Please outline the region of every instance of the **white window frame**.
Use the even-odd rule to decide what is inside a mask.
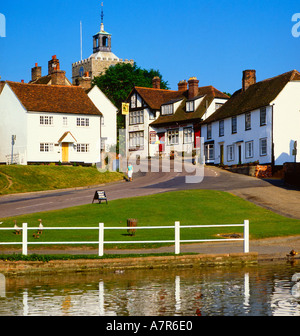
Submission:
[[[168,145],[178,145],[179,143],[179,129],[175,129],[173,130],[169,130],[167,133],[168,141]]]
[[[63,117],[63,126],[68,126],[68,117]]]
[[[225,122],[224,120],[220,120],[219,123],[219,137],[223,137],[225,134]]]
[[[227,148],[227,160],[228,162],[233,161],[234,161],[235,156],[234,153],[235,155],[234,150],[234,145],[228,145]]]
[[[251,112],[247,112],[246,114],[245,112],[245,130],[248,131],[246,130],[251,130]]]
[[[237,116],[233,116],[231,119],[231,128],[232,134],[236,134],[237,132]]]
[[[215,103],[215,111],[216,111],[224,105],[223,103]]]
[[[77,127],[89,127],[90,125],[89,118],[87,118],[77,117],[76,122]]]
[[[78,144],[77,142],[76,147],[77,154],[78,153],[86,153],[90,152],[90,145],[88,144]]]
[[[214,161],[215,157],[214,146],[214,144],[206,144],[205,147],[205,155],[206,161]]]
[[[260,154],[260,156],[264,156],[268,155],[268,149],[267,147],[268,143],[267,138],[263,138],[259,140]],[[264,151],[262,150],[265,149]]]
[[[129,113],[129,125],[144,124],[144,110],[139,110],[141,111],[133,111]]]
[[[266,111],[267,113],[266,107],[264,107],[260,109],[260,126],[266,126],[267,124],[267,115]]]
[[[207,124],[207,139],[212,139],[212,124],[210,123],[211,124]]]
[[[49,116],[45,115],[46,116],[40,116],[40,125],[47,126],[52,126],[53,124],[53,116]]]
[[[143,149],[144,147],[144,131],[138,131],[136,132],[130,132],[129,135],[129,149]]]
[[[189,144],[193,142],[193,128],[191,127],[185,127],[187,128],[183,128],[183,143],[185,144]]]
[[[164,115],[172,115],[173,113],[173,104],[169,104],[165,105],[162,105],[161,110],[161,114]]]
[[[254,140],[245,142],[245,157],[246,159],[253,158],[254,154],[253,147],[254,149],[253,145],[253,141]]]
[[[54,144],[52,143],[40,143],[40,152],[43,153],[53,152],[54,150]]]
[[[187,101],[186,104],[186,112],[194,112],[195,106],[195,102],[193,101]]]
[[[136,108],[137,106],[137,95],[135,94],[134,93],[131,97],[130,103],[130,107],[132,108]]]

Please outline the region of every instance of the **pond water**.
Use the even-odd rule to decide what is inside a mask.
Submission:
[[[198,316],[272,316],[276,315],[293,316],[300,316],[300,266],[296,263],[285,262],[276,265],[267,263],[243,267],[215,267],[194,269],[166,270],[139,270],[105,274],[94,273],[84,274],[69,274],[49,276],[0,277],[0,316]]]

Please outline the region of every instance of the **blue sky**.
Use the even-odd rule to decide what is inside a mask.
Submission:
[[[241,87],[242,71],[246,69],[257,69],[257,81],[269,78],[294,69],[300,70],[300,38],[293,37],[291,31],[293,26],[292,17],[294,13],[300,13],[300,1],[289,0],[285,1],[279,0],[230,0],[187,0],[183,1],[175,0],[104,0],[105,30],[112,34],[112,51],[120,58],[134,59],[139,67],[150,69],[159,69],[163,76],[169,83],[171,89],[177,89],[177,83],[181,80],[196,76],[202,85],[212,85],[222,91],[233,92]],[[0,12],[6,16],[6,38],[0,38],[0,75],[3,80],[22,81],[29,82],[31,74],[31,69],[36,62],[43,67],[43,75],[47,75],[47,65],[53,54],[58,56],[61,63],[61,68],[67,72],[67,77],[71,80],[71,63],[80,60],[80,20],[83,26],[83,57],[87,59],[92,53],[92,36],[100,30],[100,0],[78,0],[67,1],[59,0],[46,1],[32,0],[17,0],[15,1],[1,1]]]

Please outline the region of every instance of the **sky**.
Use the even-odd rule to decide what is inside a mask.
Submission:
[[[256,69],[258,82],[294,69],[300,70],[300,38],[293,37],[292,28],[297,22],[292,21],[293,14],[300,13],[300,2],[293,0],[205,0],[154,0],[150,1],[140,0],[104,0],[104,22],[105,30],[112,34],[112,52],[121,59],[133,59],[141,68],[159,70],[164,80],[168,81],[170,89],[176,90],[179,81],[197,76],[200,86],[212,85],[221,91],[232,93],[241,88],[242,72],[247,69]],[[92,53],[92,36],[100,30],[101,16],[101,0],[74,0],[70,1],[56,0],[47,1],[33,0],[24,0],[6,1],[1,0],[0,11],[6,18],[6,37],[0,37],[0,80],[22,81],[28,82],[31,78],[31,69],[37,62],[42,68],[43,75],[47,75],[48,62],[54,54],[59,58],[62,70],[66,71],[67,77],[71,80],[72,63],[81,59],[80,42],[80,21],[82,22],[83,40],[83,58],[88,58]],[[296,31],[300,32],[300,28],[296,27]]]

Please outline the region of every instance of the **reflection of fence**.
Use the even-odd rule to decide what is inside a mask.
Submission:
[[[40,230],[39,227],[29,227],[25,222],[20,230],[22,230],[22,242],[0,242],[0,245],[22,245],[22,255],[28,255],[28,245],[64,245],[75,244],[79,245],[92,244],[97,244],[99,248],[99,256],[104,256],[104,244],[134,244],[167,243],[175,243],[175,254],[180,254],[180,244],[183,243],[210,242],[244,241],[244,253],[249,253],[249,221],[245,220],[243,224],[212,225],[188,225],[182,226],[179,222],[175,222],[175,226],[157,226],[135,227],[135,230],[160,229],[173,229],[175,232],[175,240],[163,240],[141,241],[104,241],[104,230],[127,230],[127,227],[104,227],[104,223],[100,223],[98,227],[43,227],[43,231],[46,230],[97,230],[99,235],[98,241],[89,241],[63,242],[65,241],[57,242],[28,242],[28,230]],[[212,228],[212,227],[216,228],[227,227],[244,227],[244,238],[224,239],[203,239],[181,240],[180,237],[181,229],[193,228]],[[0,230],[15,230],[15,228],[0,228]]]

